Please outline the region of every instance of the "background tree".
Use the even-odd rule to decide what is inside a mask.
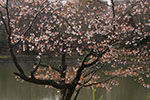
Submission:
[[[137,77],[138,81],[145,87],[149,87],[149,84],[146,84],[144,80],[145,77],[149,77],[149,73],[150,69],[148,63],[138,66],[135,62],[132,66],[124,67],[122,66],[131,60],[126,58],[130,57],[135,61],[141,63],[140,61],[149,61],[149,31],[145,31],[145,25],[149,25],[149,17],[144,17],[149,15],[148,11],[150,3],[148,0],[133,0],[126,3],[120,3],[119,1],[115,1],[111,0],[111,5],[97,1],[90,1],[84,2],[84,10],[81,6],[76,6],[76,4],[69,2],[62,3],[58,0],[48,1],[50,0],[33,0],[19,1],[15,0],[11,1],[7,0],[0,0],[0,16],[2,24],[5,28],[6,33],[8,37],[9,50],[13,61],[18,71],[19,72],[14,72],[15,75],[24,80],[28,82],[43,85],[48,85],[49,87],[53,87],[61,91],[61,100],[71,100],[73,94],[76,93],[74,96],[74,100],[76,100],[79,93],[82,88],[94,85],[101,87],[106,87],[107,89],[111,89],[111,85],[118,85],[118,83],[113,79],[117,77],[122,77],[131,76]],[[33,70],[28,74],[24,71],[22,67],[17,60],[17,56],[26,50],[35,51],[37,55],[37,61],[33,65]],[[41,59],[49,52],[55,56],[59,56],[57,57],[60,58],[60,63],[55,66],[50,63],[51,58],[45,61]],[[74,57],[75,55],[77,58],[77,62],[75,66],[69,65],[66,63],[67,57]],[[109,64],[111,63],[112,70],[102,70],[102,68]],[[106,79],[99,77],[98,72],[110,76]],[[136,21],[137,16],[143,17],[143,19]]]

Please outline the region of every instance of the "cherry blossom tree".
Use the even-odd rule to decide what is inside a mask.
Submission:
[[[145,87],[149,87],[150,85],[144,81],[145,78],[149,78],[150,67],[148,62],[150,53],[150,31],[145,28],[150,26],[150,16],[149,12],[150,8],[150,0],[131,0],[126,3],[126,1],[122,2],[115,0],[111,0],[111,4],[109,6],[107,3],[97,0],[90,1],[84,2],[84,6],[79,2],[62,2],[59,0],[10,0],[0,0],[0,16],[1,20],[0,24],[5,27],[5,30],[8,37],[9,50],[13,61],[18,71],[13,73],[17,76],[15,77],[25,81],[41,85],[46,85],[51,88],[52,87],[60,90],[61,95],[60,98],[62,100],[71,100],[72,97],[75,100],[76,100],[79,93],[81,89],[87,87],[95,85],[98,87],[104,87],[110,90],[112,85],[118,85],[118,82],[114,80],[114,78],[121,77],[125,77],[130,76],[135,78],[139,83]],[[18,55],[19,55],[27,51],[36,52],[36,58],[37,60],[32,67],[34,68],[30,73],[30,75],[26,74],[24,70],[18,61]],[[50,62],[51,58],[47,58],[47,61],[41,60],[50,53],[56,57],[60,58],[60,64],[54,66]],[[67,57],[72,58],[76,58],[76,66],[68,66],[67,61]],[[108,79],[102,78],[98,73],[102,73],[108,75]],[[106,66],[111,65],[111,70],[103,70]]]

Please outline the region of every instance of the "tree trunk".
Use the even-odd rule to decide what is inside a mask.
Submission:
[[[64,99],[66,94],[66,89],[63,89],[59,92],[61,93],[60,96],[60,100],[66,100]]]
[[[75,88],[70,88],[72,89],[65,89],[61,90],[61,95],[60,100],[71,100],[71,98],[75,90]]]

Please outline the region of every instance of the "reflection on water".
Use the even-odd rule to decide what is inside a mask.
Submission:
[[[13,73],[15,71],[15,67],[11,64],[13,63],[2,64],[1,62],[0,67],[0,100],[59,100],[58,97],[57,93],[55,89],[52,89],[44,88],[44,86],[37,85],[25,82],[24,83],[18,82],[15,80]]]
[[[13,73],[15,70],[15,68],[13,64],[11,63],[0,63],[0,100],[59,100],[58,92],[54,89],[53,89],[44,88],[44,86],[37,85],[25,82],[23,83],[17,82],[14,77]],[[96,100],[98,100],[99,97],[103,96],[103,99],[101,100],[145,100],[145,97],[149,95],[150,97],[150,90],[148,89],[146,89],[141,86],[136,82],[135,82],[130,78],[122,79],[124,78],[120,79],[119,80],[120,84],[119,86],[113,87],[112,92],[106,91],[105,89],[99,88],[96,89]],[[91,88],[87,88],[82,90],[78,98],[78,100],[92,100],[92,93]],[[27,70],[31,70],[28,68],[30,64],[23,64],[26,71]]]

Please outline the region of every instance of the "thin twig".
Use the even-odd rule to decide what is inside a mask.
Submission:
[[[30,23],[26,30],[21,34],[25,36],[25,34],[26,36],[28,32],[31,28],[37,18],[39,14],[41,14],[42,11],[46,6],[43,7],[44,3],[45,3],[49,0],[45,0],[40,7],[40,10],[34,15],[33,19]],[[17,43],[16,43],[11,47],[14,47],[20,43],[21,41],[21,39],[19,39]]]
[[[115,25],[114,21],[115,23],[115,16],[116,18],[115,11],[115,5],[114,0],[111,0],[111,4],[113,15],[112,25],[113,27],[113,35],[115,33],[115,29],[116,29]]]
[[[122,21],[124,16],[125,16],[130,12],[133,7],[137,5],[138,2],[139,4],[140,1],[135,2],[137,3],[132,4],[133,5],[129,8],[127,10],[124,14],[118,17],[117,20],[118,23]]]
[[[50,66],[52,69],[60,73],[61,73],[61,70],[60,69],[56,67]],[[49,65],[44,64],[40,64],[40,66],[45,67],[47,67],[48,69]]]
[[[86,85],[83,86],[86,87],[87,87],[100,84],[102,83],[106,83],[106,82],[111,80],[119,76],[117,75],[118,76],[113,76],[109,78],[102,81],[90,84]]]
[[[91,71],[87,73],[83,76],[85,77],[90,76],[88,75],[94,74],[98,71],[104,67],[102,66],[98,67],[97,67],[93,70],[92,71],[90,70]]]
[[[14,72],[14,74],[18,76],[22,79],[28,82],[41,85],[50,85],[54,87],[54,88],[61,89],[71,88],[71,85],[66,83],[67,84],[59,84],[53,80],[48,79],[50,80],[39,79],[31,78],[33,77],[30,78],[24,75]]]

